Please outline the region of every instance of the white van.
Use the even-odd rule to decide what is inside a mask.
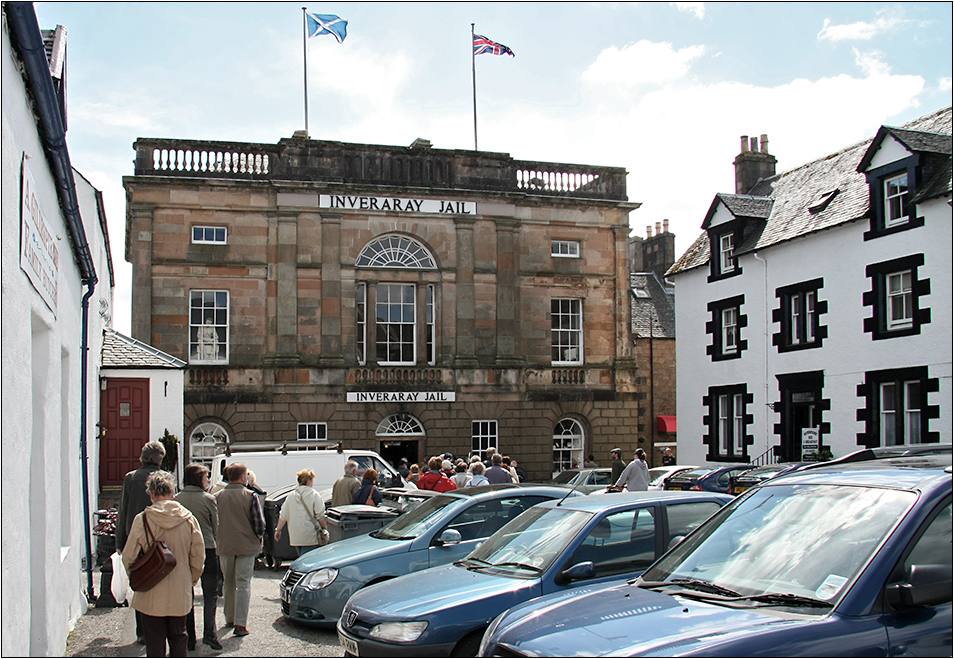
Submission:
[[[273,446],[272,450],[233,450],[230,455],[221,454],[214,457],[211,466],[213,487],[220,483],[224,484],[224,468],[230,464],[241,462],[255,474],[255,484],[269,494],[282,487],[297,484],[296,473],[304,469],[310,469],[315,472],[314,489],[320,491],[331,488],[336,480],[344,474],[344,466],[349,459],[359,463],[358,476],[361,477],[366,469],[373,468],[378,472],[378,487],[408,487],[407,482],[374,451],[354,449],[345,451],[340,445],[326,442],[297,441]],[[255,448],[264,443],[257,443],[246,447]]]

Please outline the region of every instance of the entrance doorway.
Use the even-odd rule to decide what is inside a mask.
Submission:
[[[393,464],[395,468],[401,468],[401,458],[406,458],[408,467],[412,464],[419,463],[419,440],[381,440],[379,453],[387,463]]]
[[[822,421],[822,412],[830,408],[830,401],[822,398],[822,391],[824,383],[824,375],[822,371],[794,374],[778,375],[781,409],[781,422],[776,427],[776,431],[780,436],[779,457],[780,461],[801,461],[803,457],[802,437],[804,429],[817,429],[819,438],[829,431],[828,424]],[[825,448],[820,444],[816,447],[806,447],[805,452],[820,452]]]
[[[108,378],[106,382],[106,389],[102,392],[100,418],[104,435],[101,441],[100,456],[100,488],[122,486],[125,474],[142,466],[139,460],[142,448],[150,440],[149,389],[149,380],[134,378]]]

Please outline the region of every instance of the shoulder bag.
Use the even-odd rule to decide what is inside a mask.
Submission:
[[[299,500],[306,513],[306,517],[311,521],[315,529],[318,540],[318,545],[321,546],[328,544],[329,536],[325,533],[323,533],[324,529],[322,529],[320,525],[314,517],[313,512],[309,509],[300,492],[296,492]]]
[[[129,583],[131,590],[139,592],[145,592],[151,589],[166,577],[175,567],[177,562],[175,556],[164,541],[156,540],[148,523],[146,511],[141,514],[148,544],[145,551],[141,550],[139,556],[130,567],[130,576]]]

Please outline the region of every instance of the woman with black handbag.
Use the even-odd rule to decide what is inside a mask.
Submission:
[[[205,560],[205,545],[200,527],[194,515],[174,499],[176,482],[172,474],[159,470],[148,477],[145,486],[153,504],[135,517],[122,554],[124,566],[134,582],[134,565],[139,557],[150,552],[154,545],[164,544],[164,551],[172,551],[175,566],[155,584],[146,589],[134,590],[132,607],[142,615],[144,640],[148,657],[165,657],[167,642],[170,657],[187,657],[186,619],[193,606],[193,588],[202,574]]]

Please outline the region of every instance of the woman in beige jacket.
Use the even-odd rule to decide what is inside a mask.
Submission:
[[[128,573],[131,565],[149,545],[142,518],[146,516],[155,540],[163,540],[176,557],[176,566],[166,577],[150,590],[145,592],[134,592],[131,606],[143,616],[143,632],[148,657],[165,657],[167,641],[170,656],[187,657],[186,618],[193,605],[193,587],[202,575],[205,558],[205,543],[197,520],[187,509],[173,499],[176,483],[172,474],[159,470],[148,477],[145,486],[153,504],[135,517],[122,554],[123,562]]]

